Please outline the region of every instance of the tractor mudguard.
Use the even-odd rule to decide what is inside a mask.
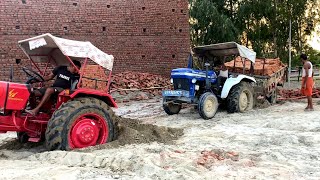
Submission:
[[[75,99],[74,98],[87,96],[94,97],[103,101],[111,107],[115,107],[116,108],[118,107],[116,103],[110,94],[107,93],[103,91],[99,90],[88,89],[80,88],[81,89],[76,89],[70,96],[71,99]]]
[[[252,77],[244,75],[239,75],[235,78],[228,78],[225,83],[222,90],[221,94],[221,98],[223,99],[227,98],[228,95],[232,87],[244,80],[251,82],[255,82],[256,84],[256,80]]]

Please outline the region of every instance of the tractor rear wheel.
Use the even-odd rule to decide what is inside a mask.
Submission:
[[[198,111],[201,117],[206,120],[214,117],[218,109],[219,103],[217,98],[214,94],[210,92],[203,93],[200,97],[198,105]]]
[[[248,83],[246,82],[242,82],[232,87],[232,88],[229,93],[227,100],[228,112],[231,113],[240,112],[244,112],[249,110],[253,108],[254,104],[254,99],[253,90],[252,86]]]
[[[52,117],[49,121],[47,127],[45,135],[46,139],[46,147],[50,150],[69,150],[78,148],[82,148],[95,145],[102,144],[112,141],[114,136],[114,125],[113,118],[114,114],[110,108],[107,104],[100,100],[95,98],[88,97],[86,98],[78,98],[68,102],[64,103],[59,109],[55,111]]]
[[[176,104],[172,102],[169,102],[169,104],[165,98],[163,100],[163,108],[165,112],[169,115],[170,115],[178,114],[180,112],[182,105],[180,104]]]

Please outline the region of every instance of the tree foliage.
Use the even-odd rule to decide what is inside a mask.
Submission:
[[[232,19],[232,12],[228,11],[224,6],[223,1],[219,0],[217,1],[200,0],[196,1],[191,1],[191,9],[190,13],[192,25],[191,35],[193,44],[195,45],[204,44],[208,44],[221,42],[234,41],[238,36],[239,32]],[[216,37],[218,34],[219,38]]]
[[[306,51],[313,53],[316,51],[311,51],[306,42],[319,19],[319,2],[316,0],[189,0],[190,7],[191,40],[193,45],[198,45],[234,41],[239,42],[254,49],[259,57],[279,57],[283,60],[288,60],[288,54],[289,21],[292,21],[292,52],[294,56]]]

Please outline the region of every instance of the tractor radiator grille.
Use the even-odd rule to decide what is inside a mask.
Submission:
[[[178,79],[173,79],[174,89],[177,90],[177,89],[189,91],[190,90],[189,87],[189,80],[187,79],[176,78]]]

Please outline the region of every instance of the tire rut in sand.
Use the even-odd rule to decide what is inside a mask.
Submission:
[[[171,128],[162,126],[158,126],[151,124],[144,124],[139,120],[134,119],[122,118],[114,115],[115,120],[118,125],[118,129],[116,130],[117,136],[115,140],[109,143],[92,147],[77,150],[80,151],[89,151],[110,148],[115,148],[129,144],[141,144],[146,143],[157,142],[167,144],[173,144],[175,139],[176,140],[183,135],[183,129],[175,128]]]

